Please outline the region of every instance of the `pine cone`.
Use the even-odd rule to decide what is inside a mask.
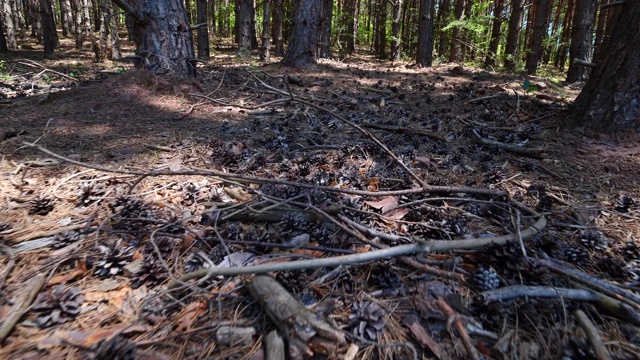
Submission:
[[[55,235],[53,241],[52,247],[55,249],[59,249],[81,240],[86,236],[78,231],[64,231]]]
[[[37,198],[29,202],[29,215],[46,215],[51,212],[54,208],[54,202],[51,198],[42,197],[41,198]]]
[[[472,274],[471,279],[472,284],[480,291],[486,291],[495,289],[500,286],[500,280],[496,271],[492,268],[484,268],[481,264],[476,271]]]
[[[386,312],[381,306],[374,302],[357,302],[353,304],[353,313],[349,317],[350,320],[349,327],[354,335],[361,337],[368,340],[375,341],[381,336],[386,326],[385,316]]]
[[[607,239],[601,232],[593,230],[585,230],[587,231],[582,231],[580,241],[583,245],[590,249],[596,249],[594,250],[604,251],[609,247],[609,243]]]
[[[625,277],[625,273],[623,268],[625,267],[626,263],[622,259],[616,258],[610,256],[606,256],[599,260],[597,265],[599,269],[605,272],[610,276],[615,279],[621,279]]]
[[[634,206],[636,202],[635,199],[630,196],[626,194],[620,194],[616,199],[616,201],[615,210],[622,213],[626,213],[628,212],[630,207]]]
[[[101,253],[101,259],[95,262],[95,275],[104,278],[112,277],[122,273],[125,266],[131,261],[134,252],[131,246],[121,246],[121,240],[118,240],[114,245],[110,247],[102,245],[98,246]]]
[[[564,259],[568,262],[577,265],[585,265],[589,262],[590,258],[589,253],[584,249],[580,248],[576,246],[568,246],[564,251]]]
[[[134,360],[136,353],[136,345],[121,336],[116,336],[109,339],[103,339],[98,343],[92,360]]]
[[[36,322],[41,328],[45,328],[57,324],[63,323],[79,314],[81,305],[83,301],[83,297],[77,287],[72,287],[68,288],[64,285],[56,285],[48,292],[39,294],[32,308],[36,311],[46,313],[37,317]]]
[[[631,261],[640,260],[640,248],[635,241],[628,241],[625,245],[621,250],[622,255],[626,261]]]

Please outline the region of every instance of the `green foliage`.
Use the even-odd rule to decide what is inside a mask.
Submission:
[[[529,79],[525,79],[522,85],[522,86],[526,93],[532,92],[537,90],[537,87],[531,84],[530,80]]]

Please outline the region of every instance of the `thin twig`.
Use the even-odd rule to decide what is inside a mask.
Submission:
[[[582,328],[586,335],[588,340],[592,347],[595,353],[598,360],[611,360],[612,358],[603,341],[599,334],[599,332],[596,327],[582,310],[577,310],[573,313],[578,323]]]
[[[589,290],[564,288],[518,285],[514,285],[493,290],[485,291],[480,294],[482,301],[486,303],[498,301],[505,301],[520,297],[558,298],[581,301],[599,301],[603,296]]]
[[[461,316],[453,310],[449,304],[445,301],[443,297],[438,296],[437,303],[438,306],[444,315],[448,316],[447,325],[447,329],[449,330],[452,322],[455,326],[467,352],[467,358],[475,360],[480,360],[480,356],[477,350],[473,345],[465,326],[462,322]]]

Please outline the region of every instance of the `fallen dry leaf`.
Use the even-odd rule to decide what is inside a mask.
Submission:
[[[394,196],[387,196],[389,197],[385,197],[378,201],[365,201],[366,204],[376,209],[381,210],[382,214],[384,214],[396,208],[398,204],[398,197]]]

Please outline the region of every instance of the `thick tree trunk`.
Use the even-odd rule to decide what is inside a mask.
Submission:
[[[332,22],[333,4],[333,0],[323,0],[323,8],[321,17],[320,30],[319,58],[325,58],[329,59],[332,57],[332,53],[331,48],[332,48],[331,31]]]
[[[571,119],[574,124],[581,125],[612,132],[618,132],[633,129],[640,132],[640,20],[640,1],[626,1],[622,7],[620,16],[614,24],[614,28],[603,57],[594,70],[583,90],[573,104],[571,111]]]
[[[395,61],[400,61],[401,57],[401,46],[400,27],[402,4],[402,0],[395,0],[392,4],[392,30],[391,39],[392,37],[391,46],[391,56],[390,60]]]
[[[135,20],[133,28],[133,34],[137,44],[136,55],[141,57],[140,65],[156,74],[168,74],[178,77],[195,77],[194,52],[190,28],[182,0],[113,0],[119,7],[128,6],[134,11],[133,16]]]
[[[494,67],[497,54],[498,47],[500,40],[500,31],[503,19],[502,14],[504,7],[504,0],[495,0],[494,4],[493,17],[493,22],[492,26],[491,35],[488,52],[485,61],[485,65],[488,67]]]
[[[273,28],[274,50],[275,56],[284,56],[284,51],[283,28],[283,0],[274,0],[273,23]]]
[[[449,62],[455,62],[459,61],[459,55],[461,47],[461,27],[455,26],[452,31],[451,42],[451,46],[449,56]],[[455,12],[455,20],[463,20],[464,16],[465,4],[465,0],[456,0],[454,14]]]
[[[55,22],[53,14],[53,11],[50,0],[40,0],[39,2],[40,20],[42,24],[43,32],[44,54],[53,54],[58,41]]]
[[[2,3],[2,14],[0,14],[3,18],[4,28],[6,31],[6,46],[9,51],[14,51],[18,49],[16,34],[16,28],[14,19],[12,16],[12,8],[9,2],[11,0],[0,0]]]
[[[593,52],[592,45],[593,36],[594,14],[596,7],[596,0],[578,0],[572,28],[570,52],[570,62],[566,82],[584,81],[588,77],[589,71],[588,67],[574,63],[574,60],[577,59],[589,62],[591,61]]]
[[[262,41],[262,45],[261,49],[260,58],[262,61],[269,62],[270,60],[270,36],[269,36],[271,12],[270,5],[270,0],[263,0],[263,18]]]
[[[316,64],[316,57],[318,41],[318,33],[322,11],[322,0],[301,0],[298,5],[294,17],[294,21],[293,28],[287,51],[282,61],[284,65],[299,67],[308,67]]]
[[[518,48],[518,42],[520,35],[522,24],[523,6],[524,0],[513,0],[511,3],[511,15],[509,21],[507,38],[505,48],[505,53],[504,66],[510,71],[515,71],[516,60],[518,56],[517,52]]]
[[[210,55],[209,44],[209,37],[207,21],[207,0],[196,0],[197,24],[203,24],[198,28],[197,32],[198,58],[208,59]]]
[[[418,39],[416,60],[417,66],[428,67],[432,66],[433,42],[433,31],[435,7],[435,0],[420,0],[418,31]]]
[[[236,0],[236,37],[238,44],[238,49],[237,56],[243,58],[247,58],[251,56],[251,50],[252,44],[251,35],[251,19],[253,12],[253,0]]]
[[[538,63],[542,54],[542,45],[543,41],[546,37],[546,28],[548,16],[547,15],[548,8],[547,3],[550,0],[538,0],[536,3],[536,12],[534,17],[533,28],[530,38],[525,66],[527,74],[536,74]]]

